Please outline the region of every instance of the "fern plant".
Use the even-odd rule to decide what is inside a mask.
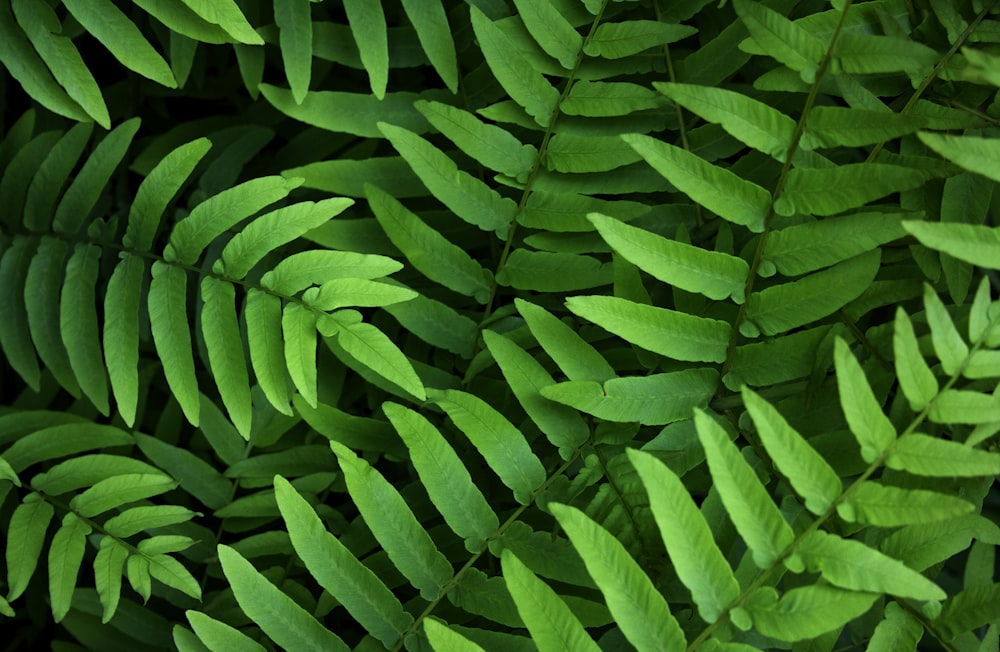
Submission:
[[[0,417],[0,524],[6,537],[1,607],[7,649],[36,648],[56,623],[52,649],[303,650],[994,650],[1000,639],[1000,585],[997,574],[1000,401],[1000,235],[995,223],[1000,25],[997,2],[739,0],[718,5],[701,0],[140,1],[0,0],[3,130],[0,145],[0,334],[5,388]]]

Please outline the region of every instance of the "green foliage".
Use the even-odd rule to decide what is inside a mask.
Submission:
[[[0,0],[0,346],[4,387],[0,418],[0,615],[8,649],[44,647],[43,632],[54,629],[52,649],[303,650],[835,650],[996,650],[1000,622],[1000,584],[996,572],[1000,412],[1000,227],[996,226],[1000,156],[1000,4],[983,0],[766,1],[644,0],[182,0],[88,1]]]

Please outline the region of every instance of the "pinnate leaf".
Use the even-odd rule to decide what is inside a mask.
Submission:
[[[715,542],[709,525],[679,478],[651,454],[629,449],[629,459],[636,469],[649,496],[649,502],[668,553],[679,578],[690,591],[703,621],[710,623],[716,621],[724,610],[739,597],[740,589],[732,570]]]
[[[336,442],[331,442],[331,447],[337,456],[350,493],[365,521],[396,567],[421,594],[427,600],[439,598],[442,587],[453,577],[453,569],[447,559],[443,556],[398,491],[377,471],[346,447]]]
[[[234,596],[241,609],[276,643],[287,649],[321,649],[336,652],[348,652],[350,648],[335,634],[319,623],[316,619],[257,571],[239,552],[226,545],[219,545],[218,554],[224,573],[232,588]]]
[[[363,627],[388,647],[394,645],[412,622],[412,617],[403,611],[402,606],[377,576],[359,561],[342,543],[329,533],[313,509],[288,481],[277,475],[274,481],[277,502],[296,553],[319,584],[340,602]]]
[[[609,608],[626,637],[639,652],[646,652],[683,647],[685,643],[684,635],[662,596],[654,587],[649,577],[630,555],[618,539],[582,512],[570,506],[554,504],[549,508],[582,557],[591,575],[604,595]]]

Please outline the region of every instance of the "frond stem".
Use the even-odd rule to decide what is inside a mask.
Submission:
[[[744,290],[744,300],[735,319],[727,349],[726,358],[720,373],[720,379],[725,377],[731,367],[736,346],[740,336],[740,327],[745,320],[749,301],[763,257],[764,251],[774,214],[774,205],[781,196],[801,140],[805,132],[807,119],[816,100],[821,83],[829,67],[837,41],[845,23],[847,15],[853,0],[846,0],[838,23],[831,37],[829,44],[817,70],[801,115],[797,123],[787,150],[784,163],[771,198],[764,220],[764,229],[759,239],[749,271]]]
[[[994,0],[984,8],[959,36],[953,45],[937,63],[914,91],[900,112],[901,116],[907,114],[921,97],[952,58],[965,43],[971,35],[990,12],[999,0]],[[887,141],[882,141],[875,146],[865,162],[873,162],[885,145]]]
[[[589,32],[583,41],[572,70],[569,74],[558,101],[553,109],[549,122],[524,185],[517,209],[511,223],[494,275],[490,290],[489,298],[485,307],[481,324],[485,324],[493,311],[496,294],[499,286],[497,277],[505,267],[514,239],[518,224],[518,217],[523,213],[539,173],[558,120],[561,114],[561,107],[571,91],[584,58],[584,48],[592,39],[601,21],[605,10],[610,0],[604,0],[591,25]]]

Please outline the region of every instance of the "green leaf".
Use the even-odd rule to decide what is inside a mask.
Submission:
[[[844,539],[832,534],[817,530],[809,533],[803,540],[797,550],[809,571],[820,573],[825,580],[838,587],[859,591],[879,592],[919,600],[942,600],[947,596],[939,587],[919,573],[900,562],[857,541]]]
[[[566,604],[549,586],[539,579],[510,550],[504,550],[500,559],[507,588],[514,600],[518,611],[540,652],[558,652],[569,650],[584,652],[597,652],[601,649],[587,634],[583,626]]]
[[[477,396],[457,390],[432,390],[428,398],[439,406],[469,439],[506,486],[513,490],[516,500],[525,506],[531,503],[531,494],[544,483],[546,476],[545,468],[532,450],[524,435],[499,412]]]
[[[806,130],[803,136],[803,146],[811,148],[857,147],[892,140],[915,132],[923,126],[923,120],[895,112],[828,106],[816,106],[811,109],[806,124]]]
[[[372,325],[362,322],[353,322],[333,316],[329,319],[337,324],[336,331],[337,342],[349,356],[378,375],[397,385],[406,392],[420,400],[424,400],[426,396],[424,386],[407,357],[384,333]]]
[[[288,371],[295,387],[307,404],[314,408],[318,405],[317,392],[317,381],[316,316],[308,308],[296,303],[288,303],[281,313],[280,326],[284,342],[284,366]]]
[[[385,421],[351,415],[323,403],[319,403],[316,409],[311,408],[299,396],[294,399],[295,408],[309,426],[328,439],[337,441],[356,449],[383,453],[387,451],[402,457],[406,455],[406,450],[399,438]]]
[[[744,260],[719,252],[710,251],[675,240],[669,240],[648,231],[630,226],[620,221],[598,213],[591,213],[586,217],[597,229],[603,239],[619,254],[627,260],[659,280],[684,290],[700,293],[712,299],[720,300],[731,297],[738,303],[742,302],[749,267]]]
[[[609,59],[621,59],[641,52],[645,50],[681,40],[696,33],[696,28],[689,26],[649,20],[634,20],[600,24],[584,46],[584,52],[590,56],[597,56]]]
[[[550,140],[544,157],[546,169],[567,173],[581,173],[610,171],[640,161],[641,157],[617,136],[576,135],[569,133],[556,133]]]
[[[861,482],[837,508],[838,514],[847,521],[882,527],[894,527],[903,525],[920,524],[953,518],[973,511],[974,507],[971,503],[956,497],[937,492],[915,489],[907,489],[871,482]]]
[[[904,214],[864,212],[809,222],[769,232],[762,257],[766,264],[773,264],[782,275],[795,276],[821,269],[857,256],[906,235],[902,222]]]
[[[425,634],[434,652],[485,652],[484,648],[464,637],[440,622],[431,618],[423,620]]]
[[[856,32],[843,32],[838,39],[833,62],[844,72],[855,74],[873,74],[903,71],[917,75],[921,75],[929,71],[938,61],[941,55],[932,48],[914,40]]]
[[[64,516],[62,524],[53,537],[48,554],[49,592],[54,621],[59,623],[69,611],[80,567],[86,546],[86,537],[92,530],[91,526],[71,512]]]
[[[143,531],[187,522],[200,514],[183,507],[172,505],[141,505],[123,511],[119,514],[105,521],[103,528],[110,534],[121,538],[125,538]],[[148,550],[142,545],[155,540],[156,537],[140,541],[140,550],[149,554],[153,554],[157,552],[172,552],[185,549],[195,541],[186,537],[176,537],[188,541],[181,547],[158,551],[154,546],[149,546]]]
[[[431,501],[442,515],[450,528],[466,541],[466,548],[471,552],[479,552],[489,538],[495,535],[499,527],[498,519],[454,449],[434,426],[420,414],[395,403],[383,403],[383,410],[409,450],[410,458]]]
[[[930,170],[885,163],[849,163],[830,168],[794,168],[789,172],[782,194],[774,203],[774,210],[778,215],[789,216],[797,213],[826,216],[860,207],[872,201],[891,194],[917,188],[938,174]]]
[[[7,570],[7,600],[11,601],[23,594],[36,568],[43,546],[47,530],[55,509],[38,494],[29,494],[22,503],[15,508],[10,518],[6,533],[7,541],[5,555]]]
[[[955,163],[966,170],[977,173],[995,181],[1000,181],[1000,172],[997,167],[1000,162],[1000,143],[994,138],[986,138],[975,136],[958,136],[926,132],[921,132],[917,135],[923,143],[943,157]]]
[[[968,477],[997,475],[1000,471],[1000,454],[975,449],[960,443],[914,433],[900,439],[893,448],[885,463],[889,468],[923,476],[940,477]]]
[[[280,476],[276,476],[274,482],[276,499],[296,553],[319,584],[338,600],[363,627],[388,648],[395,644],[413,621],[413,617],[403,611],[402,605],[376,575],[356,558],[344,545],[328,532],[314,510],[289,482]]]
[[[234,0],[183,0],[183,3],[206,22],[220,27],[239,43],[250,45],[264,45],[264,41],[249,23]]]
[[[100,542],[100,547],[95,557],[94,562],[95,585],[103,610],[101,622],[105,624],[109,622],[115,614],[119,603],[122,579],[122,570],[131,550],[111,536],[103,536]]]
[[[691,361],[720,362],[725,360],[731,327],[725,322],[713,319],[700,317],[673,310],[645,305],[615,297],[603,296],[577,296],[566,299],[566,306],[574,313],[621,337],[632,344],[676,360]]]
[[[80,392],[61,334],[59,308],[61,286],[65,276],[65,260],[68,250],[68,243],[64,240],[46,236],[42,238],[37,250],[28,267],[24,283],[24,299],[31,336],[39,356],[60,385],[76,397]]]
[[[248,291],[244,308],[250,358],[256,379],[268,401],[278,411],[289,416],[293,414],[289,404],[288,377],[286,373],[286,360],[281,336],[282,322],[282,306],[279,298],[271,294],[253,288]]]
[[[365,189],[367,198],[380,225],[394,245],[398,248],[414,267],[428,278],[458,293],[476,298],[477,302],[484,303],[488,300],[492,281],[492,274],[481,266],[461,248],[452,243],[406,208],[388,193],[374,186],[366,184]]]
[[[580,80],[572,86],[568,95],[559,106],[562,113],[572,116],[601,117],[627,116],[635,112],[650,109],[659,109],[666,104],[660,95],[648,87],[628,82],[595,82]]]
[[[793,532],[756,474],[723,429],[712,417],[700,410],[695,410],[694,415],[698,436],[704,448],[714,487],[718,492],[737,530],[743,538],[751,552],[755,563],[760,569],[773,565],[792,543],[794,537]]]
[[[142,251],[149,251],[152,247],[161,218],[167,206],[211,147],[211,141],[206,138],[199,138],[173,150],[161,159],[139,186],[129,212],[128,221],[123,241],[124,247]]]
[[[533,251],[523,248],[516,248],[511,251],[504,266],[496,276],[497,283],[523,290],[532,290],[540,292],[557,292],[587,289],[611,284],[613,280],[613,267],[593,257],[568,253]]]
[[[133,590],[140,595],[143,599],[144,604],[147,603],[152,591],[152,580],[149,568],[149,561],[145,556],[134,554],[127,559],[126,566],[126,575]]]
[[[547,127],[555,114],[561,95],[520,53],[518,48],[505,31],[488,18],[478,7],[473,4],[470,8],[471,21],[475,35],[487,64],[497,80],[512,99],[525,109],[528,114],[541,126]]]
[[[30,324],[27,318],[25,295],[24,291],[26,276],[35,252],[34,238],[16,237],[10,247],[6,249],[0,261],[0,310],[5,316],[5,325],[0,331],[0,346],[8,363],[34,392],[40,390],[41,375],[30,331]]]
[[[740,589],[732,569],[715,542],[709,525],[679,478],[652,455],[635,450],[628,450],[629,460],[636,469],[649,496],[649,502],[672,563],[680,579],[691,592],[694,603],[698,606],[698,613],[705,622],[712,623],[739,597]],[[672,649],[664,644],[658,649]]]
[[[41,0],[13,0],[11,4],[15,17],[38,54],[49,68],[55,78],[73,100],[77,102],[92,119],[106,129],[110,129],[110,118],[99,87],[70,38],[61,35],[62,29],[60,22],[53,9]]]
[[[934,627],[948,640],[952,639],[962,633],[973,630],[1000,617],[1000,583],[988,583],[969,587],[953,596],[944,604],[940,614],[933,622]]]
[[[992,323],[991,311],[990,280],[984,276],[979,283],[969,314],[969,326],[968,331],[970,341],[975,343],[984,340],[987,346],[995,344],[991,340],[996,338],[990,336],[1000,335],[999,324]]]
[[[319,623],[316,619],[257,571],[252,564],[231,547],[219,544],[218,549],[219,559],[237,602],[242,610],[254,622],[277,644],[288,649],[307,649],[328,650],[332,652],[348,652],[350,648],[335,634]]]
[[[217,262],[215,271],[234,279],[241,279],[267,254],[284,244],[291,242],[323,224],[346,209],[354,203],[352,199],[333,198],[316,202],[301,202],[272,211],[256,219],[245,227],[228,242],[221,254],[221,266]]]
[[[872,652],[914,652],[924,631],[923,626],[917,618],[906,611],[896,603],[892,602],[885,605],[885,618],[877,625],[869,643],[868,649]]]
[[[347,448],[336,442],[331,442],[330,446],[336,454],[351,497],[372,533],[386,552],[394,565],[421,594],[427,601],[441,597],[441,590],[453,577],[453,567],[441,553],[400,494],[381,474]]]
[[[871,463],[890,447],[896,441],[897,433],[891,422],[883,412],[860,365],[844,340],[838,336],[835,342],[834,358],[837,374],[837,382],[841,406],[850,429],[861,446],[861,455],[866,462]]]
[[[74,126],[59,139],[44,158],[33,176],[25,194],[23,223],[31,230],[45,232],[51,230],[56,202],[71,174],[80,159],[93,131],[93,123],[85,122]]]
[[[794,281],[772,286],[750,295],[747,303],[746,320],[740,327],[740,332],[747,337],[755,337],[762,333],[766,335],[775,335],[819,320],[831,314],[860,296],[870,285],[878,272],[882,251],[875,249],[847,260],[834,266]]]
[[[488,350],[500,368],[509,387],[527,414],[552,444],[567,452],[583,444],[591,433],[579,414],[569,408],[544,398],[540,392],[544,388],[556,383],[538,361],[513,341],[492,331],[484,330],[482,334]]]
[[[830,331],[830,326],[819,326],[790,334],[736,347],[733,353],[731,366],[723,381],[728,388],[736,390],[744,384],[754,387],[762,387],[809,376],[814,369],[818,348]]]
[[[800,74],[803,81],[812,83],[820,63],[826,51],[826,46],[821,40],[802,27],[763,4],[746,0],[734,0],[734,8],[749,31],[754,42],[761,52],[771,57]]]
[[[937,396],[926,417],[937,423],[992,423],[1000,421],[1000,397],[961,389],[946,389]]]
[[[788,480],[797,493],[804,499],[806,508],[817,515],[823,515],[840,496],[843,484],[836,472],[818,452],[798,433],[772,405],[744,385],[742,389],[743,401],[756,426],[759,437],[774,464]]]
[[[28,467],[39,462],[71,456],[84,451],[131,445],[133,439],[129,433],[112,426],[85,421],[64,423],[40,428],[22,436],[3,452],[3,457],[18,474]]]
[[[161,470],[154,466],[135,458],[101,453],[84,455],[78,454],[68,458],[52,466],[46,471],[35,475],[31,482],[31,487],[35,490],[52,496],[56,496],[88,487],[110,476],[134,473],[163,474]]]
[[[271,176],[254,179],[219,193],[207,199],[194,208],[189,215],[174,226],[164,253],[164,259],[168,262],[179,262],[185,265],[194,265],[204,250],[214,239],[246,218],[267,206],[285,197],[295,188],[302,184],[302,179],[287,179],[277,176]]]
[[[9,73],[33,99],[54,113],[79,121],[87,121],[91,118],[58,84],[19,27],[10,13],[9,3],[5,3],[0,9],[0,59]]]
[[[168,88],[177,88],[177,83],[169,65],[142,34],[138,27],[119,9],[110,0],[68,0],[63,3],[66,8],[89,34],[101,42],[122,65]]]
[[[931,332],[931,337],[934,349],[946,374],[956,375],[969,354],[969,347],[962,338],[943,303],[931,286],[925,283],[924,290],[925,313]]]
[[[83,226],[116,168],[120,164],[140,125],[140,118],[134,118],[122,123],[101,140],[84,165],[75,176],[58,204],[53,220],[53,225],[56,231],[75,236]]]
[[[76,247],[67,264],[65,272],[66,277],[60,297],[59,314],[59,328],[72,370],[83,392],[103,415],[109,415],[107,380],[101,348],[96,303],[96,288],[99,270],[100,246],[79,243]]]
[[[188,609],[185,614],[189,623],[201,642],[213,652],[227,652],[233,650],[240,650],[246,652],[265,652],[265,648],[245,634],[227,624],[214,619],[204,613]]]
[[[200,584],[182,564],[175,559],[165,554],[149,555],[149,571],[152,576],[164,584],[185,594],[197,600],[201,600],[201,593]]]
[[[415,108],[439,131],[450,140],[462,151],[486,167],[513,178],[526,179],[534,163],[538,153],[534,146],[522,144],[516,137],[503,128],[482,122],[473,114],[456,107],[439,102],[420,100],[414,103]]]
[[[389,55],[386,19],[380,2],[369,2],[365,0],[344,0],[344,7],[353,37],[357,45],[362,63],[368,74],[372,92],[377,99],[384,99],[388,79]]]
[[[110,477],[100,481],[85,491],[75,496],[70,502],[70,507],[80,515],[89,518],[123,505],[167,492],[177,487],[178,483],[171,478],[162,474],[124,474]]]
[[[549,3],[541,3],[530,0],[513,0],[518,16],[523,22],[528,31],[545,53],[557,60],[567,70],[573,69],[581,52],[584,39],[560,12],[558,8]]]
[[[104,324],[103,337],[104,359],[118,411],[127,426],[132,427],[135,421],[138,398],[139,320],[143,280],[146,274],[145,263],[140,257],[127,254],[117,265],[108,282],[104,297]]]
[[[603,384],[593,381],[573,381],[560,383],[541,389],[542,397],[576,408],[601,419],[622,423],[637,422],[646,425],[662,425],[690,418],[693,407],[707,407],[717,387],[719,373],[713,369],[702,368],[665,373],[609,379]]]
[[[574,545],[603,594],[611,612],[625,636],[639,652],[678,649],[686,644],[684,635],[665,601],[648,576],[613,535],[575,508],[566,505],[552,504],[549,508]]]
[[[402,270],[403,264],[385,256],[358,253],[349,251],[311,250],[293,254],[282,259],[276,266],[261,277],[261,284],[272,292],[286,296],[292,296],[312,285],[320,285],[336,278],[374,279]]]
[[[331,132],[351,134],[367,138],[382,138],[381,132],[377,128],[377,122],[386,122],[420,133],[428,130],[427,122],[413,106],[416,101],[422,99],[443,99],[447,96],[441,91],[426,91],[421,93],[405,92],[388,93],[380,99],[371,94],[330,91],[310,91],[301,103],[296,102],[291,91],[262,82],[259,87],[262,95],[278,110],[296,120]],[[365,167],[366,162],[375,167],[374,161],[359,161],[341,160],[310,163],[306,168],[330,166],[334,169]],[[301,172],[304,167],[284,171],[285,176],[309,176]],[[362,195],[362,193],[352,194],[340,191],[330,191],[336,194]],[[382,166],[387,159],[382,159]]]
[[[403,327],[425,342],[457,354],[465,358],[472,358],[476,350],[478,335],[478,326],[476,322],[443,302],[418,295],[411,300],[386,306],[385,311],[392,315]]]
[[[15,486],[20,487],[22,484],[16,473],[7,461],[2,457],[0,457],[0,479],[11,482]]]
[[[152,436],[136,433],[135,440],[143,454],[177,481],[184,491],[211,509],[219,509],[232,500],[233,492],[232,484],[217,470],[203,458],[186,449],[172,445]],[[232,437],[239,442],[243,442],[238,434],[232,431]],[[206,417],[206,422],[212,420]],[[225,456],[220,456],[226,462]]]
[[[741,142],[780,161],[784,161],[795,130],[795,121],[771,106],[740,93],[722,88],[674,83],[654,82],[654,87],[673,101],[708,121],[719,124],[732,136]]]
[[[447,87],[453,94],[458,92],[459,75],[455,43],[452,30],[443,6],[441,0],[402,0],[403,8],[414,28],[420,43],[430,62]]]
[[[759,589],[759,593],[771,594],[765,604],[751,596],[745,607],[751,613],[754,627],[761,634],[784,641],[798,641],[817,637],[823,633],[840,629],[843,625],[857,618],[866,612],[878,597],[878,594],[849,591],[822,584],[814,584],[787,591],[778,602],[773,588],[768,587]]]
[[[468,173],[460,170],[450,158],[426,140],[409,130],[386,123],[379,123],[379,129],[406,161],[432,194],[460,218],[484,230],[495,230],[500,237],[504,237],[517,211],[517,205]]]
[[[244,438],[249,440],[252,416],[252,406],[249,380],[235,306],[235,289],[231,283],[206,276],[200,285],[203,302],[201,313],[202,330],[212,373],[216,381],[222,400],[233,423]]]
[[[764,188],[743,179],[727,169],[712,165],[700,157],[683,149],[643,135],[626,134],[621,136],[661,175],[696,202],[730,222],[748,227],[751,231],[758,232],[763,230],[765,217],[771,203],[771,196]]]
[[[1000,269],[1000,227],[954,223],[922,222],[907,221],[902,223],[904,229],[919,240],[923,245],[946,253],[968,263],[989,269]]]
[[[134,0],[136,5],[165,25],[179,37],[187,40],[192,46],[196,45],[195,41],[218,44],[223,43],[233,43],[237,41],[218,25],[208,21],[187,7],[186,3],[165,2],[161,0]],[[174,68],[176,71],[178,53],[173,44],[173,38],[171,38],[171,57],[174,61]],[[187,75],[177,75],[177,80],[182,87]]]
[[[589,380],[601,383],[616,376],[616,372],[598,351],[581,337],[575,330],[543,308],[520,298],[515,298],[515,306],[524,319],[532,334],[545,351],[570,380],[581,381]]]
[[[906,313],[901,307],[897,307],[895,318],[893,343],[894,363],[899,384],[913,411],[918,412],[924,409],[938,394],[939,386],[935,377],[920,351],[912,323]]]
[[[279,30],[279,43],[286,76],[296,103],[301,104],[308,92],[310,83],[313,51],[313,33],[311,17],[311,8],[309,0],[277,0],[274,4],[274,12],[275,22]]]
[[[181,406],[188,421],[197,427],[199,415],[199,397],[197,379],[195,373],[190,331],[187,319],[186,274],[182,269],[156,260],[152,268],[152,279],[149,290],[148,305],[151,332],[170,390]]]

